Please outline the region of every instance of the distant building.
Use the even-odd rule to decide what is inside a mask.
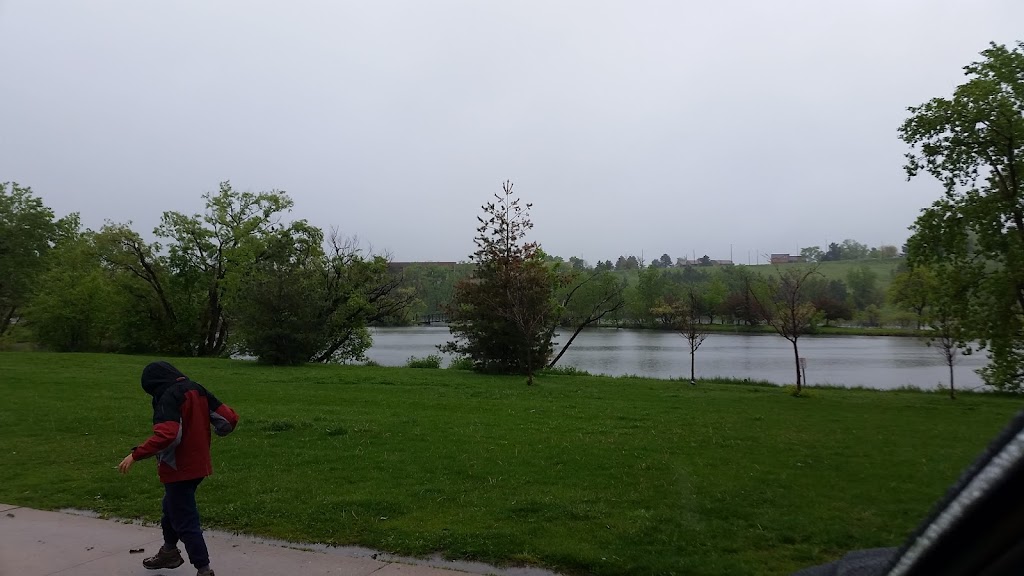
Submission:
[[[791,255],[787,253],[785,254],[779,253],[781,254],[771,254],[770,259],[771,264],[803,263],[806,262],[806,257],[799,255]]]
[[[676,262],[672,267],[681,268],[696,266],[702,266],[700,259],[696,260],[691,260],[683,258],[678,258]],[[731,266],[735,264],[732,260],[720,260],[710,259],[710,266]]]

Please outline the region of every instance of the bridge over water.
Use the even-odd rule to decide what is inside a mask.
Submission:
[[[434,312],[423,315],[420,318],[417,324],[426,326],[435,325],[447,325],[449,322],[449,315],[444,312]]]

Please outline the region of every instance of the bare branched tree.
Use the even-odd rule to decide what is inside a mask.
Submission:
[[[327,240],[326,265],[323,269],[324,292],[327,297],[322,314],[328,324],[339,328],[332,333],[325,348],[311,358],[312,362],[329,362],[367,325],[389,317],[399,316],[412,305],[415,299],[415,293],[401,290],[402,280],[401,276],[388,273],[389,253],[366,258],[357,238],[342,236],[336,228],[332,228]]]
[[[564,320],[574,327],[573,333],[547,367],[554,367],[584,328],[598,322],[607,315],[623,308],[625,304],[624,292],[625,280],[620,280],[608,272],[601,270],[593,270],[572,283],[571,287],[562,300],[561,305]],[[552,324],[551,331],[556,328]]]
[[[751,294],[764,312],[766,321],[781,336],[788,340],[793,347],[796,377],[796,395],[801,394],[803,385],[798,344],[799,338],[810,331],[816,311],[806,290],[808,279],[818,273],[818,264],[809,267],[776,269],[777,275],[762,279],[761,285],[751,290]]]
[[[701,297],[694,286],[689,286],[686,292],[685,299],[676,324],[676,331],[687,340],[691,362],[691,373],[690,384],[695,386],[695,354],[708,336],[708,326],[702,323]]]

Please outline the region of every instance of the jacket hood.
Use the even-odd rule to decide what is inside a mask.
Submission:
[[[170,386],[177,382],[187,380],[186,376],[168,362],[162,361],[149,363],[144,369],[141,378],[141,386],[145,391],[156,399]]]

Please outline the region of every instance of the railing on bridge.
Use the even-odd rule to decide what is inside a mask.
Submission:
[[[444,324],[449,324],[449,316],[447,313],[439,312],[433,313],[421,316],[419,323],[421,325]]]

